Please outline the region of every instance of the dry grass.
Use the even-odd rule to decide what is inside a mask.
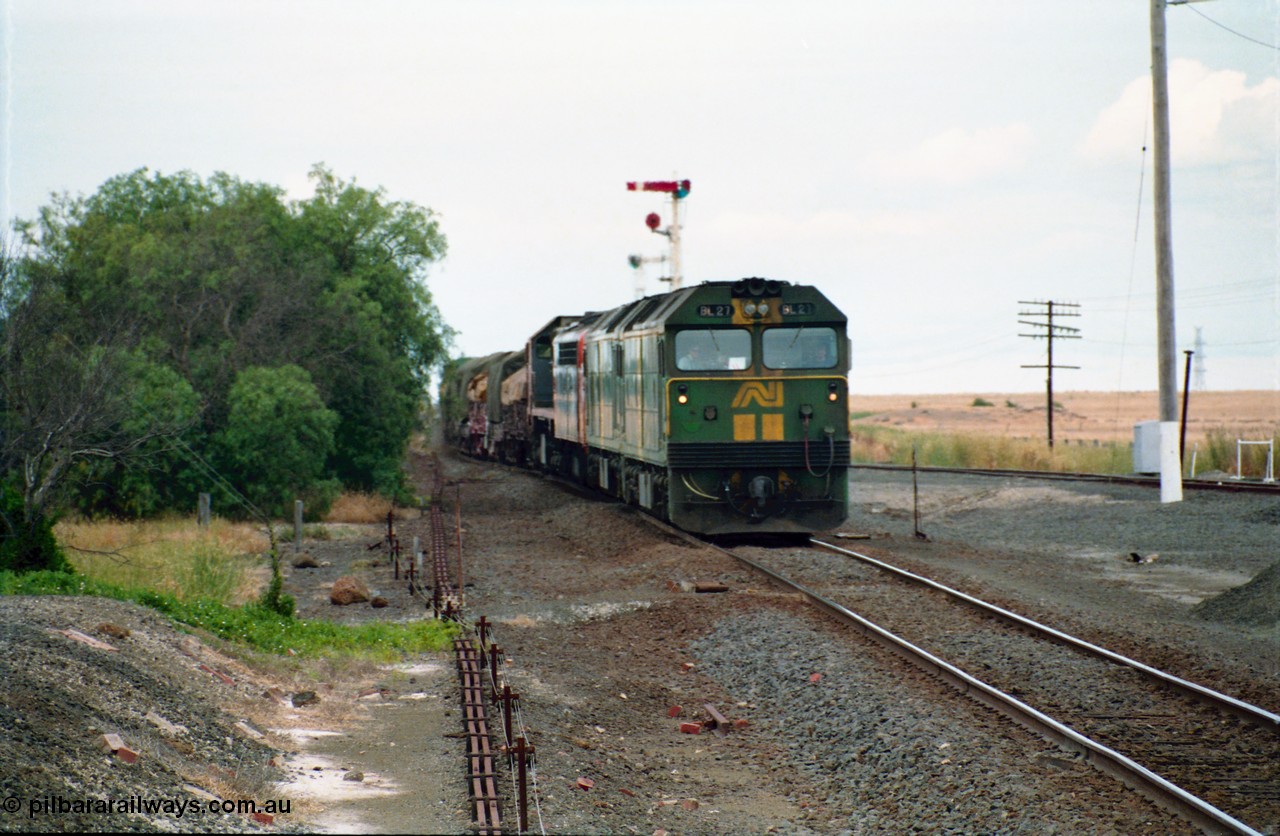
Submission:
[[[393,508],[393,502],[376,494],[353,492],[343,492],[333,503],[325,519],[327,523],[372,524],[385,522],[388,514]]]
[[[1042,441],[1032,441],[995,435],[908,431],[887,427],[854,425],[851,443],[851,459],[856,463],[874,463],[911,464],[913,451],[920,466],[1027,470],[1072,473],[1126,473],[1132,471],[1132,453],[1127,445],[1114,443],[1091,445],[1061,443],[1052,450]]]
[[[1131,473],[1134,425],[1158,415],[1158,400],[1156,392],[1066,392],[1055,394],[1054,427],[1055,447],[1051,452],[1046,443],[1048,424],[1044,393],[853,396],[853,461],[909,464],[915,447],[920,465],[1107,473]],[[1193,392],[1189,402],[1187,426],[1187,462],[1197,455],[1197,473],[1213,470],[1235,473],[1235,439],[1263,439],[1280,437],[1280,391],[1240,391],[1236,392]],[[1262,475],[1264,452],[1257,447],[1246,449],[1241,468],[1246,476]]]
[[[199,527],[192,518],[169,518],[142,522],[98,521],[60,521],[54,533],[74,567],[86,576],[122,587],[157,590],[187,601],[201,596],[234,606],[256,598],[269,572],[261,556],[271,547],[265,531],[250,524],[214,519],[206,530]]]
[[[993,435],[1043,441],[1047,434],[1046,400],[1044,391],[1028,393],[983,393],[904,395],[850,395],[856,423],[890,426],[909,431]],[[1085,444],[1133,441],[1134,424],[1159,417],[1157,392],[1107,392],[1067,391],[1055,393],[1054,440]],[[1187,436],[1188,450],[1197,443],[1203,449],[1211,432],[1222,431],[1234,438],[1257,439],[1270,438],[1280,432],[1280,391],[1261,390],[1253,391],[1192,392],[1188,404]],[[974,406],[978,399],[992,406]]]

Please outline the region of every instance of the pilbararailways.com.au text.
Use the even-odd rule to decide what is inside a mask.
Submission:
[[[131,796],[124,798],[68,798],[58,795],[26,799],[13,796],[5,797],[0,805],[4,813],[15,814],[25,810],[28,818],[75,814],[124,814],[167,815],[180,820],[185,815],[197,815],[204,812],[217,815],[236,813],[246,815],[257,813],[284,815],[290,813],[291,799],[271,800],[260,803],[249,799],[233,800],[210,799],[206,801],[190,798],[148,798],[141,796]]]

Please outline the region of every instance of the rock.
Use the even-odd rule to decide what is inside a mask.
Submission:
[[[385,598],[381,596],[374,596],[370,603],[373,608],[384,608],[389,606],[389,601]]]
[[[305,552],[301,552],[296,555],[292,564],[294,568],[318,568],[320,563],[311,555]]]
[[[315,691],[302,691],[292,695],[291,701],[294,707],[303,707],[320,703],[320,699]]]
[[[104,634],[116,639],[123,639],[127,638],[131,635],[131,631],[121,626],[108,622],[102,622],[96,626],[95,630],[100,633]]]
[[[359,782],[363,782],[365,777],[363,772],[359,771],[353,771],[346,773],[343,777],[343,781]]]
[[[330,598],[332,604],[341,606],[368,601],[370,596],[368,588],[362,581],[350,576],[344,576],[335,581],[331,589]]]
[[[162,735],[172,738],[188,733],[189,730],[185,726],[172,723],[160,715],[153,711],[149,711],[143,718],[150,723],[160,731]]]

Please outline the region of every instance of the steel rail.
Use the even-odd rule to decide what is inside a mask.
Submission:
[[[1160,487],[1159,477],[1147,477],[1135,475],[1075,473],[1005,469],[990,469],[919,466],[914,469],[922,473],[929,473],[1024,478],[1054,481],[1091,482],[1148,487]],[[1212,481],[1184,478],[1183,487],[1187,489],[1224,491],[1229,492],[1280,493],[1280,483],[1241,481]],[[894,471],[903,472],[912,470],[912,465],[851,463],[848,469]]]
[[[1259,832],[1124,755],[1086,736],[868,620],[838,603],[750,559],[715,545],[699,541],[737,560],[783,585],[797,591],[829,613],[923,670],[939,677],[966,695],[1003,714],[1059,745],[1080,754],[1086,762],[1126,784],[1208,832],[1244,834],[1262,836]]]
[[[812,538],[811,544],[864,562],[912,583],[922,585],[950,596],[982,611],[1022,627],[1027,628],[1051,640],[1133,669],[1200,701],[1214,705],[1256,725],[1280,735],[1280,715],[1153,667],[1146,664],[1060,631],[937,582],[863,554]]]

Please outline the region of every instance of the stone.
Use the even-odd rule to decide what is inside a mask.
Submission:
[[[373,608],[384,608],[389,606],[389,601],[385,598],[381,596],[374,596],[370,603]]]
[[[345,576],[336,580],[331,588],[330,599],[332,604],[342,606],[368,601],[370,596],[367,586],[360,580],[351,576]]]
[[[292,695],[291,701],[294,707],[303,707],[317,704],[321,701],[315,691],[301,691]]]
[[[319,567],[319,562],[313,556],[306,552],[302,552],[296,555],[292,563],[294,568],[303,568],[310,569]]]
[[[118,640],[127,638],[131,635],[131,631],[124,627],[108,622],[102,622],[95,627],[96,631]]]

